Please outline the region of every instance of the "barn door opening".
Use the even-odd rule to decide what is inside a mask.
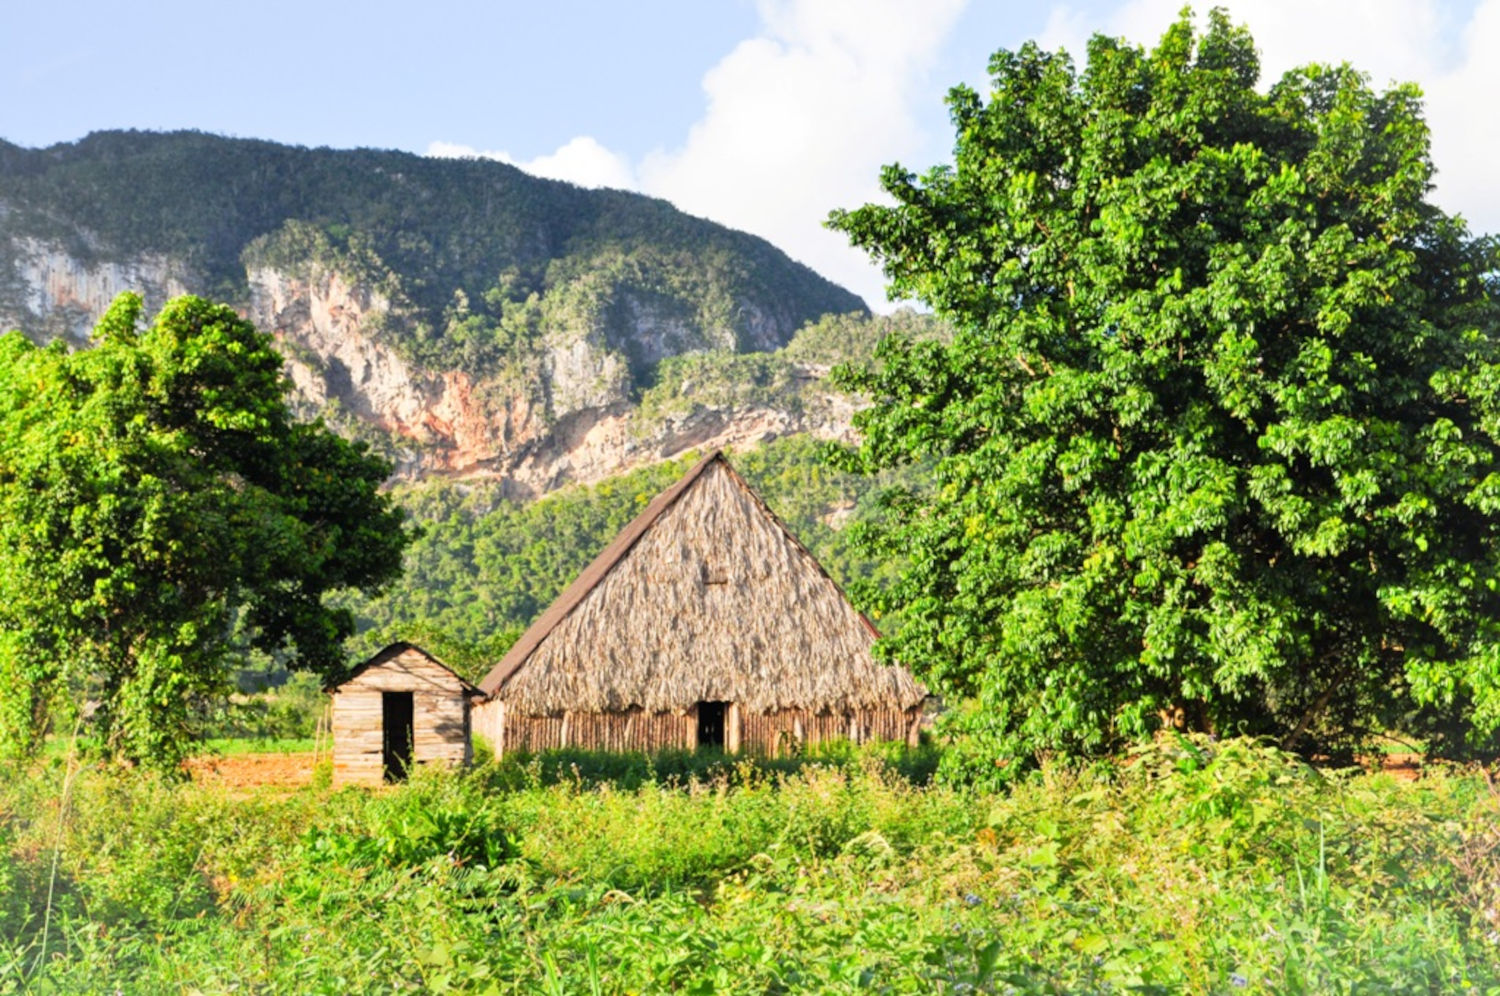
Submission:
[[[414,734],[414,711],[413,692],[382,692],[382,726],[383,734],[382,757],[384,779],[388,782],[403,781],[407,776],[412,758]]]
[[[726,718],[728,703],[720,701],[697,703],[697,744],[699,748],[713,748],[721,751],[725,749]]]

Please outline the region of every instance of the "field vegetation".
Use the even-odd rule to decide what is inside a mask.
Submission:
[[[0,992],[687,992],[1090,993],[1121,992],[1500,992],[1500,797],[1480,772],[1431,768],[1413,783],[1380,773],[1322,771],[1255,741],[1166,738],[1092,768],[1048,763],[1001,794],[928,782],[934,755],[834,748],[820,756],[758,761],[686,755],[604,757],[573,753],[485,762],[468,774],[424,773],[409,785],[384,790],[244,789],[169,781],[151,774],[78,767],[64,754],[0,780]]]

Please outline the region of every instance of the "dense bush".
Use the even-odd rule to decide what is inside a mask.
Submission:
[[[209,738],[258,741],[269,740],[300,740],[314,737],[318,723],[329,703],[318,676],[305,672],[293,672],[279,685],[233,694],[223,703],[215,703],[213,713],[203,725]]]

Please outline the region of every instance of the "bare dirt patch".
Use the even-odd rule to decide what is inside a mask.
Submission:
[[[1363,767],[1368,771],[1381,771],[1390,774],[1398,780],[1415,781],[1422,776],[1425,758],[1420,753],[1394,753],[1378,756],[1364,757],[1359,759]]]
[[[311,784],[316,755],[312,752],[292,753],[243,754],[228,756],[201,756],[186,760],[185,765],[193,782],[233,789],[249,789],[270,787],[297,788]]]

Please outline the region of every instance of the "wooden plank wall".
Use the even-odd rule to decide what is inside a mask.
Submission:
[[[538,751],[571,747],[594,750],[647,752],[671,748],[691,749],[696,746],[697,718],[694,710],[680,715],[668,712],[648,714],[637,708],[621,713],[569,712],[552,716],[517,716],[508,712],[504,703],[494,699],[477,707],[476,730],[488,739],[498,755],[508,751]],[[819,714],[806,710],[783,710],[762,715],[733,707],[729,715],[726,741],[729,749],[772,755],[783,753],[797,744],[846,739],[856,742],[896,741],[915,745],[920,723],[920,709],[861,710]]]
[[[364,671],[334,691],[332,709],[334,784],[380,784],[383,780],[383,749],[382,692],[413,692],[413,761],[417,764],[466,765],[472,759],[469,706],[462,684],[450,673],[416,650],[409,650],[392,659]]]
[[[808,744],[844,739],[857,743],[876,741],[897,741],[915,745],[921,710],[878,709],[815,713],[809,710],[783,710],[766,713],[741,712],[739,719],[739,749],[776,756],[798,744]]]
[[[538,751],[566,747],[605,751],[652,751],[673,748],[691,749],[696,744],[697,726],[696,716],[662,712],[649,714],[636,709],[621,713],[568,712],[557,716],[510,716],[506,718],[502,741],[504,750]]]

